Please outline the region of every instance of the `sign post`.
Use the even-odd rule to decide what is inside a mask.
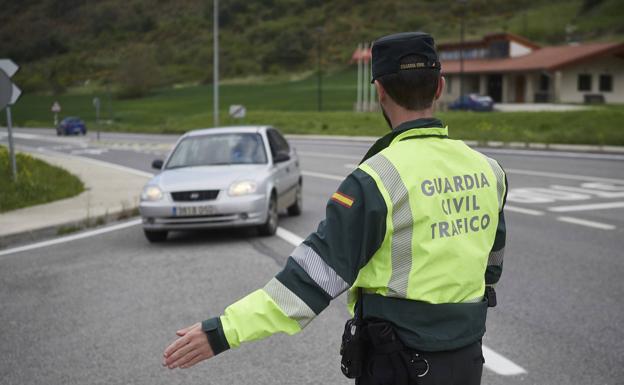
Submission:
[[[55,127],[58,126],[58,113],[61,112],[61,106],[58,101],[55,101],[51,108],[51,112],[55,113],[54,114],[54,125]]]
[[[19,67],[14,62],[8,59],[0,59],[0,110],[6,107],[9,148],[11,166],[13,181],[17,182],[17,170],[14,146],[12,132],[12,118],[10,106],[16,103],[21,94],[21,90],[9,79],[18,71]]]
[[[97,139],[99,142],[100,138],[100,130],[99,126],[100,116],[100,111],[101,103],[99,97],[94,97],[93,102],[96,112],[96,117],[97,135]]]

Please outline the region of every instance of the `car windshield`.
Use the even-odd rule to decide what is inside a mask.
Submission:
[[[186,167],[218,165],[243,164],[263,164],[267,163],[267,158],[262,138],[259,134],[253,133],[229,133],[227,134],[213,134],[198,136],[189,136],[179,143],[175,149],[167,164],[166,169]]]

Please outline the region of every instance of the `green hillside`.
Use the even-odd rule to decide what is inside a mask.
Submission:
[[[138,96],[153,88],[188,82],[210,83],[212,71],[212,0],[21,0],[1,0],[0,5],[0,57],[10,57],[23,67],[15,80],[26,91],[52,91],[58,94],[76,87],[88,91],[105,88],[107,84],[122,96]],[[401,1],[299,0],[225,0],[220,2],[221,46],[221,73],[227,79],[310,72],[316,68],[317,44],[321,43],[323,65],[328,71],[344,68],[358,42],[371,40],[385,34],[406,30],[425,30],[435,35],[438,41],[456,40],[459,34],[459,19],[463,6],[456,0]],[[620,16],[624,14],[624,1],[618,0],[469,0],[466,5],[467,37],[477,38],[486,33],[505,31],[517,33],[544,44],[560,44],[571,38],[582,41],[623,39],[624,27]]]

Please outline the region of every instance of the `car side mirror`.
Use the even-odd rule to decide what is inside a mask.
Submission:
[[[274,163],[279,163],[284,162],[290,160],[290,156],[288,153],[284,152],[279,152],[273,157]]]
[[[164,162],[162,159],[157,159],[152,162],[152,168],[154,169],[161,170],[163,166]]]

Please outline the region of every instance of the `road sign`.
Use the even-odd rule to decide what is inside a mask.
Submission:
[[[21,94],[21,90],[16,86],[13,83],[10,78],[18,71],[19,67],[12,61],[8,59],[0,59],[0,111],[8,105],[13,105],[17,100]]]
[[[9,78],[11,77],[18,71],[19,67],[12,60],[8,59],[0,59],[0,70],[1,70],[5,73],[6,73]]]
[[[13,88],[13,84],[11,80],[7,74],[0,70],[0,110],[4,109],[11,101],[12,97]]]
[[[61,112],[61,105],[57,102],[59,101],[55,101],[52,106],[51,109],[52,112],[57,113]]]
[[[9,105],[14,105],[17,101],[21,95],[22,93],[21,89],[14,84],[13,83],[12,91],[12,95],[11,100],[9,103]]]
[[[245,118],[246,114],[246,108],[242,105],[230,105],[229,110],[229,115],[233,118]]]

